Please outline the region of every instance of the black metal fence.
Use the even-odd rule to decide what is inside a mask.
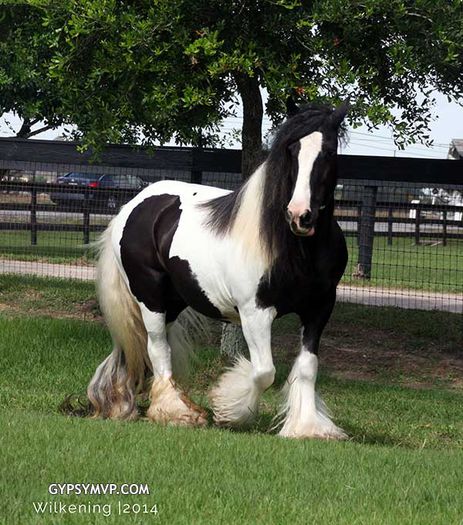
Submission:
[[[109,147],[95,162],[89,154],[80,154],[73,143],[0,139],[0,273],[21,273],[80,279],[94,279],[94,260],[87,246],[106,226],[121,204],[129,200],[147,183],[165,179],[173,179],[212,185],[234,190],[240,185],[240,152],[235,150],[198,150],[186,148],[160,148],[149,151],[120,146]],[[463,312],[463,162],[440,160],[342,156],[339,160],[339,183],[336,193],[336,216],[346,235],[349,251],[349,265],[339,289],[339,300],[368,304]]]

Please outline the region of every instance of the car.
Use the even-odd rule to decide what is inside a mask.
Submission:
[[[89,193],[89,201],[92,208],[97,208],[109,211],[117,211],[121,205],[128,201],[139,191],[146,187],[148,183],[137,176],[129,175],[97,174],[87,173],[71,172],[57,178],[57,184],[67,187],[106,188],[117,190],[113,195],[109,192],[102,193],[94,191]],[[50,195],[51,200],[60,207],[81,207],[84,201],[84,194],[76,192],[57,191],[53,191]]]

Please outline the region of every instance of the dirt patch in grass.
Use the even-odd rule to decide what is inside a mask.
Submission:
[[[414,388],[429,388],[439,386],[446,388],[463,390],[463,345],[460,352],[448,352],[430,339],[417,340],[398,333],[392,334],[387,330],[362,329],[359,325],[348,327],[332,324],[326,331],[322,339],[320,350],[320,371],[338,378],[389,383]],[[275,361],[291,366],[299,350],[299,334],[280,334],[273,337]]]

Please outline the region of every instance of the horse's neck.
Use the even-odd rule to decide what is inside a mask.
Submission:
[[[330,199],[326,204],[326,208],[320,214],[315,228],[317,233],[312,237],[299,237],[289,232],[288,226],[287,244],[281,252],[281,261],[284,268],[290,268],[293,273],[299,277],[303,275],[311,276],[317,267],[320,254],[324,251],[323,247],[329,246],[329,240],[332,234],[332,223],[334,211],[334,200]]]
[[[267,264],[270,264],[271,255],[261,241],[261,229],[263,198],[264,185],[265,181],[265,163],[256,170],[246,182],[240,191],[239,202],[239,208],[232,229],[232,235],[239,239],[242,245],[248,253],[263,261]]]

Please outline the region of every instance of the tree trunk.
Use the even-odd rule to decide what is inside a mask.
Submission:
[[[262,160],[262,136],[263,104],[257,74],[252,77],[247,75],[235,74],[235,81],[242,100],[243,108],[242,147],[242,160],[241,164],[242,178],[246,179],[251,176],[254,171]],[[246,353],[247,346],[240,326],[224,323],[222,327],[221,348],[221,352],[231,357]]]
[[[242,147],[242,161],[241,166],[243,179],[247,179],[254,171],[262,159],[262,136],[263,104],[257,74],[252,77],[246,75],[236,74],[235,79],[238,90],[242,100],[243,108]]]
[[[16,136],[19,138],[29,138],[31,131],[31,123],[30,119],[26,118],[24,118],[22,125]]]

